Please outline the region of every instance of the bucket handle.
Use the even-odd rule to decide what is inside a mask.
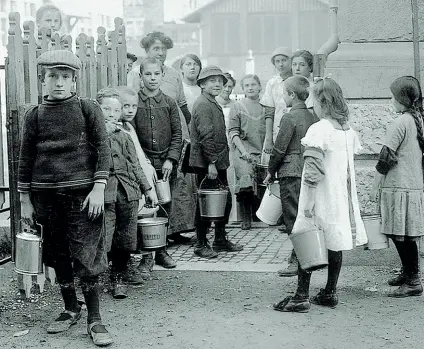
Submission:
[[[39,226],[40,236],[41,241],[43,241],[43,237],[44,233],[43,225],[35,221],[35,225],[38,226]],[[37,235],[35,234],[34,234],[32,235]]]
[[[159,208],[162,209],[163,212],[165,213],[166,217],[168,220],[169,222],[169,216],[167,212],[162,205],[158,204]],[[145,204],[144,207],[148,207],[150,206]],[[154,213],[155,216],[159,210],[155,212]]]
[[[274,194],[271,189],[272,184],[275,184],[273,183],[269,183],[267,184],[267,188],[269,191],[269,196],[274,196],[279,199],[281,199],[278,195]]]
[[[212,179],[210,179],[205,176],[201,182],[199,186],[198,190],[201,190],[202,188],[202,186],[205,180],[207,179],[212,181]],[[226,187],[218,177],[215,179],[214,180],[214,181],[217,180],[219,183],[221,187],[225,187],[226,189]],[[220,189],[219,187],[218,189]]]

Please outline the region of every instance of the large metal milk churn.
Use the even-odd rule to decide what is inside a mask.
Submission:
[[[43,236],[43,226],[40,224],[36,224],[36,229],[27,226],[23,227],[21,232],[16,235],[16,246],[15,267],[15,271],[20,274],[29,275],[37,275],[43,273],[42,250]]]

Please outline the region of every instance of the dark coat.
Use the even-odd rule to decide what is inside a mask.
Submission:
[[[268,169],[269,173],[274,174],[278,171],[278,178],[287,177],[301,177],[304,163],[303,156],[303,148],[301,144],[302,139],[311,125],[319,120],[317,117],[309,112],[304,102],[298,102],[292,106],[290,112],[284,115],[280,123],[280,130],[276,139],[270,160]]]
[[[215,163],[217,170],[226,170],[229,166],[229,148],[226,133],[225,118],[221,107],[214,98],[203,92],[194,103],[192,111],[191,132],[190,136],[191,140],[191,149],[189,163],[190,167],[207,168],[210,163]]]

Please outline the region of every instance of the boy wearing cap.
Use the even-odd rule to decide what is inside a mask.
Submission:
[[[36,221],[44,226],[43,262],[48,266],[54,268],[60,287],[65,309],[55,321],[48,326],[47,333],[59,333],[67,330],[81,318],[81,309],[78,304],[74,282],[74,275],[81,280],[81,285],[88,311],[87,330],[94,343],[100,346],[112,343],[112,339],[101,320],[99,309],[98,275],[107,269],[102,228],[103,223],[104,191],[108,177],[109,159],[109,152],[104,121],[101,110],[96,102],[81,98],[70,92],[76,80],[76,71],[80,69],[81,63],[77,56],[67,50],[47,51],[38,57],[37,63],[41,66],[41,78],[47,93],[41,104],[28,110],[25,116],[21,140],[18,180],[18,189],[20,195],[22,223],[32,225]]]
[[[220,93],[227,80],[221,69],[215,66],[208,66],[201,71],[197,81],[202,90],[201,94],[194,103],[192,111],[191,134],[191,148],[189,164],[193,169],[196,174],[197,186],[206,178],[213,180],[218,179],[223,184],[228,186],[227,177],[227,169],[229,166],[229,149],[226,134],[225,120],[222,108],[215,99]],[[197,205],[196,214],[196,224],[197,240],[194,253],[203,258],[215,258],[218,256],[217,252],[222,251],[234,252],[243,250],[243,246],[230,242],[226,236],[225,226],[228,222],[229,215],[231,210],[231,195],[228,191],[224,221],[219,222],[215,222],[215,238],[212,249],[206,237],[210,222],[203,221],[200,215],[199,205]]]

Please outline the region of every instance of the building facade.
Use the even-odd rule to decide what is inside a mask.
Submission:
[[[251,49],[255,62],[256,72],[262,80],[266,81],[275,73],[270,61],[271,54],[276,47],[285,46],[294,49],[305,49],[315,52],[329,38],[328,9],[328,2],[323,0],[301,0],[297,1],[285,0],[216,0],[207,3],[182,19],[187,22],[200,24],[201,35],[201,48],[202,58],[209,64],[216,64],[225,70],[234,72],[236,79],[240,79],[245,74],[245,62]]]

